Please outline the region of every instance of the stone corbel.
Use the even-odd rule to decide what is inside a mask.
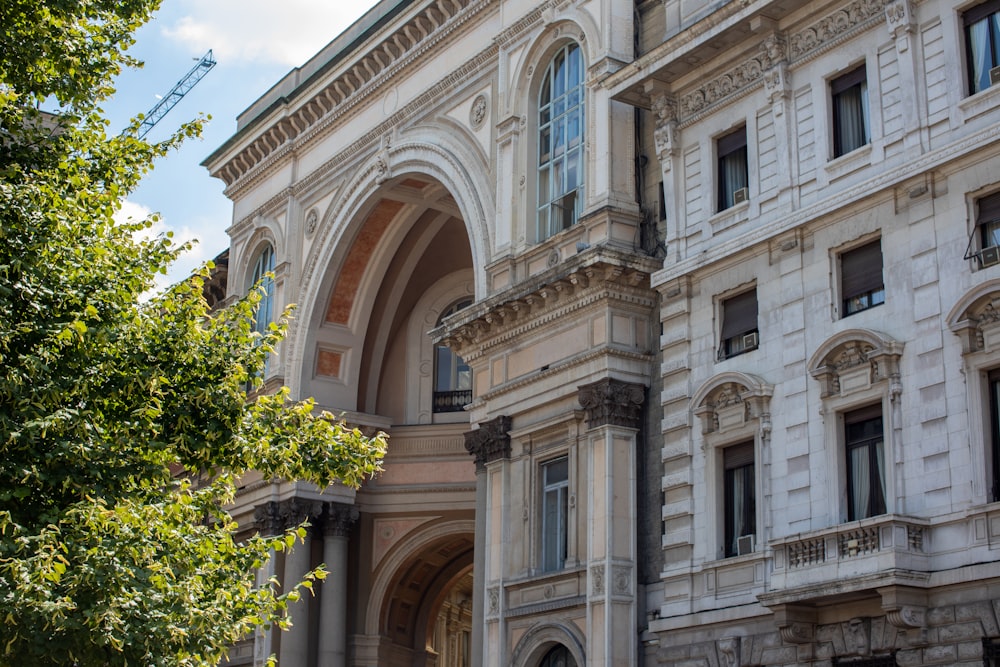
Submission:
[[[925,627],[926,623],[927,595],[925,589],[896,585],[876,589],[882,598],[882,607],[890,624],[899,629],[906,630],[921,628]]]
[[[779,604],[771,608],[774,614],[774,621],[778,629],[783,642],[791,644],[810,644],[815,640],[816,618],[816,609],[802,605],[790,604]]]
[[[669,93],[665,86],[653,82],[646,85],[646,92],[650,97],[655,124],[654,133],[654,142],[658,158],[664,171],[669,171],[672,167],[672,160],[678,155],[680,142],[677,113],[677,103],[675,97]]]
[[[891,0],[885,6],[885,15],[889,31],[895,40],[897,51],[902,54],[909,49],[910,35],[915,31],[915,25],[909,0]]]
[[[763,73],[763,78],[765,91],[771,103],[774,116],[778,117],[782,116],[791,93],[787,61],[782,61]]]
[[[643,385],[607,378],[578,387],[578,400],[586,411],[588,429],[608,425],[621,426],[639,429],[641,425],[642,410],[645,399],[645,389]]]

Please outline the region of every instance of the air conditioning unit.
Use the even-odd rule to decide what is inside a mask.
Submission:
[[[742,203],[748,200],[749,196],[749,192],[747,187],[743,187],[735,191],[733,195],[733,199],[734,205]]]
[[[743,335],[742,340],[744,350],[751,350],[757,348],[759,343],[758,332],[754,331]]]
[[[979,251],[976,255],[979,260],[980,266],[982,269],[1000,263],[1000,246],[989,246]]]
[[[991,85],[994,85],[1000,83],[1000,66],[992,68],[989,73]]]
[[[738,555],[744,555],[753,553],[755,546],[755,535],[746,535],[738,538],[737,545],[737,551]]]

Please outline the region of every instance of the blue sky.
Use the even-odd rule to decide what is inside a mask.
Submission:
[[[136,34],[137,42],[130,52],[145,62],[144,69],[122,73],[115,97],[104,106],[114,132],[126,126],[130,117],[149,111],[195,64],[211,48],[218,63],[146,137],[151,140],[165,138],[177,125],[202,113],[212,115],[201,140],[190,140],[178,151],[161,160],[123,205],[122,217],[142,217],[156,211],[162,218],[153,230],[158,233],[172,230],[176,240],[199,239],[199,245],[180,259],[160,284],[176,282],[229,245],[225,231],[231,222],[232,206],[223,194],[223,182],[210,177],[200,162],[236,131],[236,116],[294,67],[300,65],[375,4],[375,0],[280,0],[165,0],[155,18]]]

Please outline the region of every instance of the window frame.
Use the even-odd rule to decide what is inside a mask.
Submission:
[[[884,255],[882,251],[881,236],[836,252],[839,271],[840,311],[841,319],[872,309],[885,303]],[[874,252],[872,248],[877,246],[878,259],[878,281],[876,281],[869,255]],[[860,273],[860,277],[854,274],[855,269]],[[845,258],[849,265],[845,267]]]
[[[861,64],[829,80],[831,115],[832,158],[835,159],[855,151],[871,143],[871,117],[868,91],[866,62]],[[848,124],[852,119],[860,127],[854,132],[848,132]],[[861,136],[851,137],[850,134],[858,134],[858,129]]]
[[[585,183],[586,94],[584,53],[582,47],[573,40],[560,46],[550,58],[541,78],[536,97],[535,113],[537,122],[535,159],[536,163],[536,238],[539,243],[576,224],[582,211]],[[564,71],[566,76],[578,75],[573,81],[560,79]],[[557,143],[559,136],[565,136],[565,143]]]
[[[993,68],[1000,67],[1000,0],[991,0],[973,6],[961,13],[962,34],[964,55],[964,62],[966,69],[966,81],[969,97],[984,91],[996,84],[990,83],[989,73]],[[984,22],[986,42],[983,55],[989,57],[990,63],[983,62],[983,71],[976,77],[975,55],[973,49],[973,27]]]
[[[757,479],[755,441],[751,440],[726,446],[720,448],[720,457],[722,462],[723,510],[723,555],[727,558],[739,555],[738,540],[743,537],[752,535],[756,539],[757,532],[756,509],[756,491]],[[741,533],[736,535],[736,476],[739,470],[742,474],[743,481],[741,518],[745,524],[749,524],[749,531],[746,525]]]
[[[754,350],[759,347],[759,305],[756,286],[749,289],[741,291],[719,299],[719,345],[717,357],[719,361],[732,358]],[[744,306],[744,301],[748,301],[752,295],[752,326],[743,322],[749,319],[749,315],[743,312],[751,310],[749,305]],[[756,343],[751,346],[745,346],[746,338],[748,334],[757,334]],[[738,313],[729,311],[738,309]]]
[[[549,573],[564,570],[568,559],[570,466],[571,459],[568,453],[539,462],[539,531],[540,535],[539,548],[539,568],[541,572]],[[557,549],[554,554],[550,552],[550,529],[550,495],[553,491],[555,495],[555,514],[557,521],[554,535],[556,542],[553,546]],[[549,482],[547,472],[559,465],[565,465],[565,479],[559,479]]]
[[[432,400],[432,413],[437,414],[463,411],[465,405],[472,401],[472,368],[446,345],[436,344],[433,347]],[[440,326],[444,319],[471,305],[473,301],[468,297],[464,297],[445,308],[441,313],[435,326]],[[447,357],[448,388],[442,388],[442,361]]]
[[[842,446],[844,456],[847,508],[847,521],[853,521],[881,516],[888,513],[886,464],[887,440],[885,433],[885,423],[882,403],[878,402],[839,413],[843,431]],[[861,516],[856,505],[856,483],[854,469],[852,462],[852,452],[866,448],[869,469],[878,471],[878,479],[869,473],[868,486],[869,510]],[[850,433],[856,428],[877,423],[879,432],[868,435]]]
[[[255,258],[248,273],[247,292],[259,287],[264,291],[253,313],[253,330],[262,337],[266,335],[274,318],[275,294],[276,290],[275,279],[276,255],[272,242],[265,242],[255,254]],[[270,369],[271,354],[267,352],[262,370],[263,378],[268,376]],[[248,387],[253,384],[249,382]]]
[[[729,131],[717,137],[714,142],[716,154],[716,211],[721,213],[744,202],[735,202],[735,193],[742,189],[749,189],[749,159],[747,125],[745,123],[740,126]],[[730,174],[736,171],[734,182],[730,182]]]

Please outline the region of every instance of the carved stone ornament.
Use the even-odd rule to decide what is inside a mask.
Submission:
[[[732,95],[739,93],[762,79],[765,71],[787,60],[787,44],[785,39],[777,34],[772,34],[761,43],[757,54],[719,76],[708,81],[695,90],[683,96],[680,105],[684,116],[692,116],[712,105]]]
[[[286,530],[294,527],[309,519],[319,516],[323,508],[323,504],[319,502],[294,498],[280,502],[271,501],[257,507],[254,512],[255,525],[261,534],[269,536],[277,535]]]
[[[499,587],[492,587],[487,590],[488,606],[488,614],[493,615],[497,615],[499,612],[499,605],[500,591]]]
[[[885,0],[856,0],[845,7],[830,14],[803,30],[793,35],[789,41],[789,55],[794,60],[801,58],[873,18],[882,14]]]
[[[480,94],[474,99],[470,112],[470,124],[473,129],[477,130],[481,128],[485,121],[488,113],[488,102],[485,94]]]
[[[645,386],[608,378],[596,382],[578,387],[578,400],[587,413],[587,426],[591,428],[608,425],[639,428],[641,424],[642,409],[645,398]]]
[[[898,41],[907,39],[909,34],[913,33],[915,29],[915,23],[913,18],[909,0],[892,0],[885,5],[885,15],[888,28],[891,35]],[[901,48],[900,51],[905,51],[905,48]]]
[[[316,209],[311,209],[306,216],[306,235],[311,236],[315,233],[318,223],[319,216]]]
[[[702,434],[728,431],[742,426],[752,419],[760,420],[760,429],[763,435],[770,432],[770,423],[769,402],[773,389],[769,386],[761,384],[752,388],[737,382],[725,382],[714,388],[694,409],[694,413],[702,420]]]
[[[877,345],[865,340],[848,340],[835,347],[824,356],[821,364],[813,368],[810,373],[821,385],[821,397],[825,398],[836,395],[846,395],[869,387],[879,382],[888,381],[894,398],[901,390],[899,360],[903,347],[901,343],[887,340]]]
[[[279,508],[279,503],[275,502],[268,502],[255,508],[254,513],[254,521],[257,529],[263,536],[271,536],[278,535],[282,530]]]
[[[342,503],[331,502],[326,504],[326,509],[323,524],[324,535],[328,536],[343,537],[347,537],[351,526],[356,522],[360,515],[359,511],[355,506]]]
[[[631,567],[623,565],[614,565],[613,569],[612,594],[620,596],[631,595]]]
[[[870,618],[854,618],[843,623],[842,627],[846,653],[861,656],[869,655],[871,651],[870,640]]]
[[[655,118],[654,141],[658,157],[664,169],[670,169],[670,159],[677,154],[679,143],[679,130],[677,124],[677,106],[674,98],[666,94],[661,93],[653,96],[652,101],[652,108]]]
[[[720,667],[740,667],[742,663],[740,654],[741,644],[741,637],[731,637],[718,640],[717,643],[718,660]]]
[[[511,448],[509,432],[511,428],[512,421],[511,417],[502,415],[486,422],[481,423],[479,429],[471,431],[465,433],[465,447],[468,452],[475,457],[476,466],[479,471],[485,470],[486,464],[503,459],[509,459],[511,452]]]
[[[380,149],[375,158],[375,182],[380,185],[392,177],[389,151],[391,147],[391,143],[389,137],[385,136],[382,141]]]
[[[813,642],[815,634],[815,625],[810,623],[797,622],[793,622],[786,625],[779,627],[779,633],[783,642],[794,644],[804,644]]]
[[[605,584],[604,580],[605,568],[604,564],[596,564],[591,567],[592,593],[597,596],[603,595],[605,590]]]

